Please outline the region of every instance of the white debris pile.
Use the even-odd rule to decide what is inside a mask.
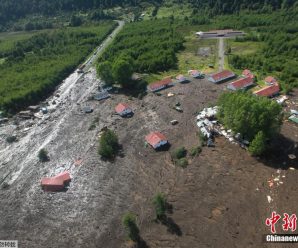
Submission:
[[[248,141],[242,139],[240,133],[234,134],[232,130],[225,130],[225,129],[216,119],[216,115],[218,112],[218,106],[214,106],[216,107],[205,108],[198,114],[197,119],[197,125],[204,136],[208,138],[212,138],[213,134],[218,134],[223,136],[227,139],[232,143],[235,144],[239,144],[241,147],[246,148],[246,146],[250,144],[249,143]]]
[[[282,96],[276,99],[276,101],[278,104],[282,104],[288,100],[289,98],[288,97],[284,95],[285,96]]]
[[[216,106],[214,107],[208,108],[204,108],[203,111],[201,111],[197,117],[197,125],[200,129],[203,135],[207,137],[207,138],[211,138],[212,137],[212,133],[215,131],[215,125],[218,123],[216,122],[218,121],[214,120],[218,110],[218,107]]]

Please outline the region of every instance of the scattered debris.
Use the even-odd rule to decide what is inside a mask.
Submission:
[[[289,99],[288,98],[287,96],[281,96],[280,98],[276,99],[276,101],[278,104],[282,104]]]
[[[183,109],[181,107],[175,106],[175,110],[182,113],[183,111]]]
[[[107,91],[104,91],[97,93],[94,97],[95,100],[100,101],[105,99],[110,98],[110,96],[108,92]]]
[[[93,108],[92,108],[88,106],[87,106],[83,108],[83,112],[86,113],[92,113],[93,112]]]
[[[42,107],[41,110],[43,114],[47,114],[48,112],[48,111],[47,107]]]
[[[178,123],[178,121],[177,120],[173,120],[169,122],[173,125],[179,124]]]
[[[167,96],[169,97],[173,97],[175,94],[170,92],[170,94],[169,92]]]
[[[288,168],[291,170],[295,170],[295,168],[291,167]]]
[[[289,154],[288,157],[292,160],[296,159],[296,156],[293,154]]]
[[[268,195],[267,197],[268,203],[270,203],[274,200],[271,198],[271,196]]]

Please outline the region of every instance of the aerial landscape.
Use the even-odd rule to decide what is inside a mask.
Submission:
[[[132,1],[74,0],[1,0],[0,13],[0,247],[50,248],[67,247],[133,248],[160,247],[170,248],[239,247],[294,247],[298,240],[297,220],[298,186],[298,0],[292,0],[196,0],[136,0]]]

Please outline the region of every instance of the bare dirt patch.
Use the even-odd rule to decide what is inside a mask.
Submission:
[[[204,148],[201,154],[190,160],[188,167],[183,169],[172,164],[170,153],[177,148],[183,146],[189,149],[199,144],[195,119],[196,113],[208,105],[213,104],[226,85],[214,85],[205,80],[194,80],[188,84],[178,85],[161,92],[161,97],[150,93],[141,100],[114,93],[111,98],[101,102],[87,100],[96,91],[97,83],[94,71],[82,77],[66,91],[61,89],[61,103],[56,111],[52,113],[47,121],[34,123],[31,129],[16,143],[9,145],[2,139],[7,131],[18,132],[12,123],[1,128],[1,164],[0,169],[1,175],[8,175],[5,180],[11,185],[7,188],[0,190],[1,204],[3,210],[0,214],[0,239],[18,239],[21,247],[128,247],[133,246],[126,241],[124,232],[121,226],[121,218],[126,211],[136,212],[144,247],[216,247],[267,247],[262,241],[262,235],[270,232],[263,222],[273,211],[295,213],[297,200],[297,170],[288,170],[289,163],[292,167],[297,161],[290,161],[284,151],[296,152],[294,142],[298,142],[298,127],[286,122],[282,130],[284,140],[282,152],[276,158],[269,154],[266,160],[253,158],[246,151],[222,138],[216,138],[215,148]],[[123,154],[113,162],[102,161],[97,154],[98,133],[105,126],[115,130],[123,147]],[[63,169],[69,169],[73,178],[68,191],[61,193],[43,193],[38,182],[42,176],[50,176]],[[155,222],[151,199],[156,192],[165,192],[172,210],[164,224]],[[168,138],[171,145],[169,151],[157,152],[145,146],[144,139],[145,135],[154,130],[163,132]],[[127,102],[135,112],[132,118],[123,118],[113,115],[114,107],[120,102]],[[283,183],[269,188],[268,181],[276,173],[279,163],[282,169]],[[50,153],[50,162],[39,163],[36,154],[43,145]],[[92,106],[95,111],[90,114],[82,114],[81,107],[86,105]],[[172,108],[178,101],[184,110],[181,114]],[[93,130],[88,130],[96,117],[100,117]],[[175,118],[180,123],[174,127],[169,123]],[[271,196],[273,200],[269,205],[267,195]],[[173,92],[175,96],[167,97],[168,92]]]

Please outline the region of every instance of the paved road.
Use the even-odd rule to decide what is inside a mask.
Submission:
[[[93,54],[87,60],[84,64],[85,64],[84,72],[88,71],[93,65],[94,63],[97,59],[107,47],[112,41],[120,31],[123,27],[125,24],[125,22],[123,21],[117,21],[119,25],[113,32],[113,33],[106,38],[106,39],[101,45],[97,47]]]
[[[224,38],[219,38],[219,44],[218,42],[219,46],[218,56],[219,60],[219,71],[222,71],[224,68],[224,55],[225,57],[224,52]]]

